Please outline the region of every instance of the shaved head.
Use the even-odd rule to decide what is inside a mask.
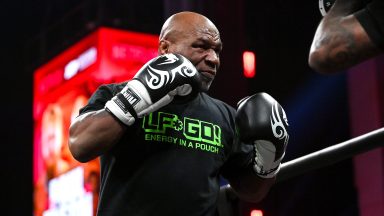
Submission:
[[[160,41],[165,39],[173,41],[176,37],[184,37],[192,34],[197,31],[207,31],[205,32],[215,31],[218,33],[216,26],[206,17],[200,14],[193,12],[186,11],[184,12],[177,13],[168,18],[165,22],[161,30],[159,39]]]

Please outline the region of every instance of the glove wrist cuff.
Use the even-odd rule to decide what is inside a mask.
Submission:
[[[107,102],[104,109],[108,112],[115,116],[118,119],[124,124],[129,126],[133,124],[135,120],[135,118],[129,112],[125,113],[113,100],[113,99]]]
[[[253,162],[254,166],[253,167],[257,175],[263,178],[271,178],[277,175],[278,171],[280,170],[280,166],[282,158],[283,157],[276,159],[276,149],[274,145],[270,141],[264,140],[256,140],[258,141],[254,141],[254,158]]]
[[[277,167],[267,170],[264,170],[263,167],[255,163],[254,162],[253,169],[254,171],[259,177],[264,178],[272,178],[276,176],[280,169],[280,162],[277,166]]]

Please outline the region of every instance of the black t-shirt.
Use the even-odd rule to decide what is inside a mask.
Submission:
[[[372,1],[368,3],[366,7],[356,13],[355,16],[361,24],[368,35],[375,45],[384,50],[384,0],[372,0]]]
[[[123,215],[146,216],[160,215],[175,216],[208,216],[216,214],[216,203],[218,198],[220,174],[225,177],[234,173],[239,169],[246,167],[251,160],[252,154],[250,145],[240,144],[235,135],[234,108],[203,93],[199,93],[195,98],[187,102],[174,101],[157,111],[136,121],[133,125],[129,126],[123,138],[108,152],[101,156],[101,183],[98,215]],[[79,112],[82,114],[89,111],[102,109],[107,101],[124,87],[124,83],[101,86],[93,95],[86,106]]]

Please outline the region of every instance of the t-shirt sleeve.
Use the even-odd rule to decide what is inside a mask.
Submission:
[[[384,0],[373,0],[369,3],[368,3],[366,7],[359,11],[355,13],[355,16],[369,36],[373,43],[381,49],[384,50]]]
[[[92,95],[88,101],[88,102],[84,107],[80,109],[79,114],[80,115],[93,111],[97,111],[98,110],[103,109],[107,101],[108,101],[112,98],[115,93],[114,87],[113,89],[111,85],[101,85]]]

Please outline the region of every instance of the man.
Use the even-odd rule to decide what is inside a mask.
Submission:
[[[377,55],[383,52],[384,44],[384,0],[336,0],[334,4],[327,14],[323,18],[318,27],[311,46],[309,57],[309,65],[318,72],[331,74],[355,65],[361,62]]]
[[[160,34],[158,51],[160,56],[150,61],[129,82],[101,86],[93,95],[71,126],[70,131],[70,149],[75,158],[84,162],[101,155],[101,185],[98,215],[215,215],[219,190],[219,175],[226,177],[239,197],[250,201],[258,201],[264,197],[273,183],[280,166],[288,139],[287,124],[284,111],[273,98],[266,94],[258,94],[242,100],[237,115],[235,109],[218,100],[211,98],[206,94],[219,68],[222,45],[219,32],[214,24],[204,16],[193,12],[181,12],[170,17],[164,24]],[[237,130],[240,135],[236,135],[235,115],[238,123]],[[244,140],[246,144],[241,143],[239,139]]]

